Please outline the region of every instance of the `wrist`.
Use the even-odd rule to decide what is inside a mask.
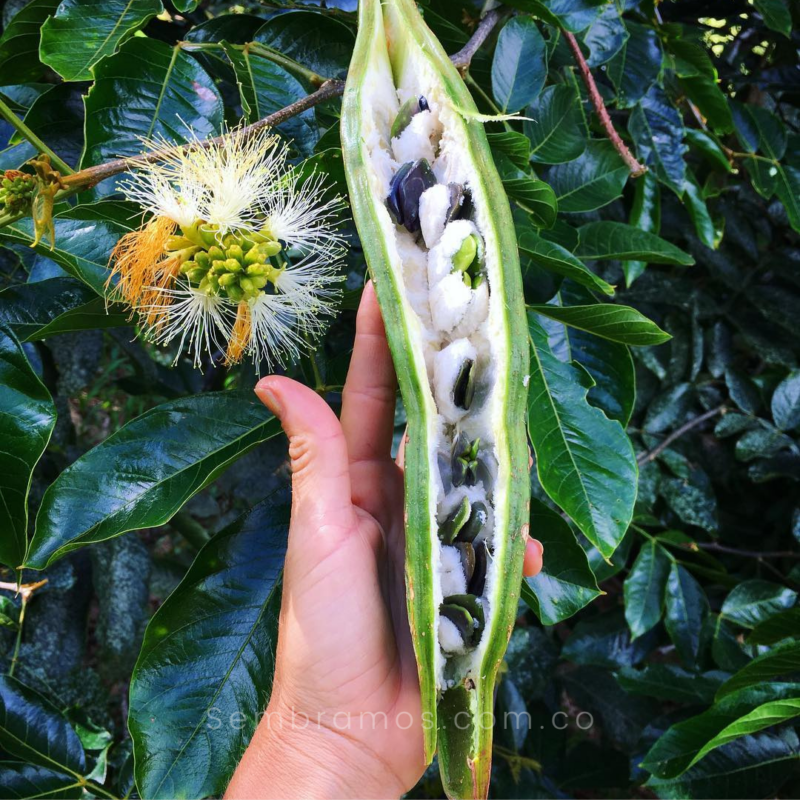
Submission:
[[[314,717],[285,708],[282,704],[271,702],[264,715],[226,793],[227,799],[276,798],[301,797],[310,800],[325,800],[329,798],[366,798],[399,797],[403,790],[397,779],[365,744],[349,736],[346,730],[340,730],[321,714]]]

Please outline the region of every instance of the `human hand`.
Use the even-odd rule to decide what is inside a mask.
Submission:
[[[372,283],[365,288],[359,310],[354,348],[343,396],[341,421],[315,391],[288,378],[273,376],[260,380],[255,392],[280,420],[291,444],[293,506],[285,566],[274,684],[269,706],[226,793],[228,798],[305,797],[398,797],[415,785],[425,768],[418,678],[407,618],[404,581],[403,470],[391,457],[396,391],[395,375]],[[542,546],[531,539],[526,553],[525,572],[531,576],[541,570]]]

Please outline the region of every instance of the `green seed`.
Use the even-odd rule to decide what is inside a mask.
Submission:
[[[468,498],[464,497],[459,505],[451,513],[440,527],[439,532],[439,536],[444,544],[451,544],[456,538],[464,525],[469,518],[470,514],[470,504]]]
[[[453,271],[465,272],[472,266],[478,252],[478,246],[477,239],[474,234],[470,234],[462,243],[459,249],[452,258]]]
[[[419,108],[419,100],[415,97],[404,102],[400,108],[391,128],[391,138],[398,137],[408,125]]]

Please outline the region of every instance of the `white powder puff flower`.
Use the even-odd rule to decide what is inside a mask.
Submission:
[[[235,130],[226,136],[181,148],[162,140],[156,143],[158,158],[131,162],[137,171],[120,186],[126,197],[142,205],[150,217],[142,227],[122,237],[112,255],[109,297],[127,302],[139,315],[145,335],[160,345],[175,341],[188,349],[199,367],[202,353],[224,351],[229,365],[248,355],[273,367],[296,359],[322,333],[335,309],[343,278],[339,268],[345,247],[336,223],[345,203],[338,197],[329,197],[323,175],[287,165],[288,150],[273,134],[261,131],[249,137]]]

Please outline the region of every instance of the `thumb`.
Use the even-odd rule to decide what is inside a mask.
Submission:
[[[260,380],[255,389],[257,396],[278,417],[289,440],[289,454],[291,462],[293,503],[292,516],[302,518],[304,524],[296,528],[311,535],[318,526],[339,522],[350,524],[352,520],[351,490],[346,442],[339,420],[324,399],[308,387],[286,377],[271,376]]]

